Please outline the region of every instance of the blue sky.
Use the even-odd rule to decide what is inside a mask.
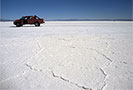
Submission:
[[[1,0],[1,18],[6,19],[14,19],[22,17],[20,16],[31,15],[38,15],[38,16],[48,20],[57,19],[131,19],[132,17],[132,0]]]

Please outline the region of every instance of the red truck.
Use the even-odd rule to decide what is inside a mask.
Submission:
[[[16,26],[17,27],[23,26],[25,24],[34,24],[36,26],[40,26],[40,24],[45,23],[43,18],[39,18],[39,17],[35,15],[36,16],[24,16],[21,18],[14,21],[14,23]]]

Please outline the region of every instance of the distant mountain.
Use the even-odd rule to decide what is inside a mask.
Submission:
[[[56,19],[54,20],[44,20],[47,21],[133,21],[133,19]],[[0,19],[0,21],[4,22],[9,21],[13,21],[15,20],[5,19]]]
[[[48,21],[133,21],[133,19],[56,19],[54,20],[45,20]]]
[[[0,21],[4,22],[9,21],[13,21],[15,20],[4,19],[0,19]]]

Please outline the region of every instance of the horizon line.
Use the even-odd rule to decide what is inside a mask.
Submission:
[[[133,21],[133,19],[47,19],[44,21]],[[0,19],[0,21],[12,21],[16,20],[15,18],[14,20],[8,19]]]

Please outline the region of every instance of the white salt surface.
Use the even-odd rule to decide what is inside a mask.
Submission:
[[[133,42],[132,31],[133,31],[132,22],[127,22],[99,21],[48,21],[39,27],[34,27],[34,25],[25,25],[22,27],[16,27],[10,22],[0,22],[0,90],[133,90],[133,70],[131,69],[133,64],[132,49],[133,45],[132,40]]]

